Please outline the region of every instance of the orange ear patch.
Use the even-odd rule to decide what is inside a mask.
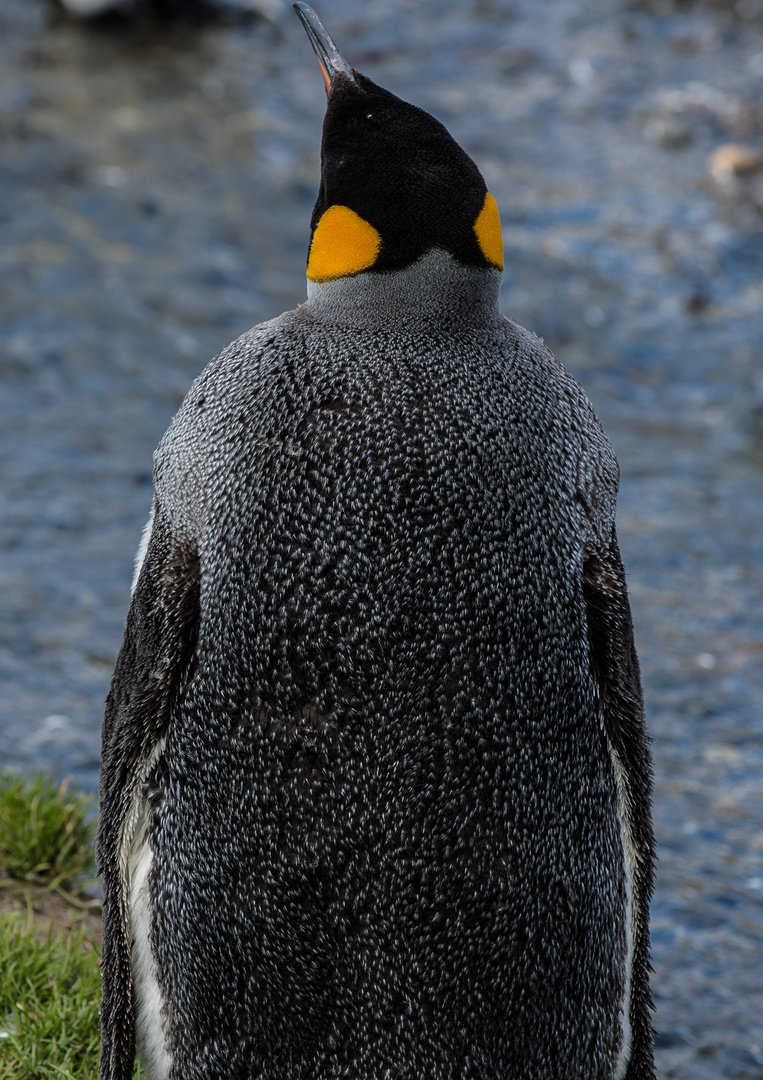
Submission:
[[[483,206],[473,226],[479,246],[487,261],[499,269],[504,270],[504,258],[501,226],[498,208],[494,197],[488,192],[485,197]]]
[[[306,276],[312,280],[320,282],[359,272],[372,266],[377,259],[381,246],[381,235],[374,227],[347,206],[333,205],[327,209],[321,217],[315,230],[310,249]]]

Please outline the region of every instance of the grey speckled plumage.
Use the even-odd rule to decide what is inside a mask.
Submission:
[[[646,925],[652,880],[649,753],[625,582],[615,536],[617,461],[582,389],[537,338],[498,314],[499,273],[433,250],[405,268],[310,284],[307,303],[232,342],[197,379],[156,453],[154,513],[104,721],[99,856],[104,882],[102,1080],[130,1080],[136,1031],[150,1080],[493,1080],[653,1080]]]
[[[648,760],[625,590],[614,535],[617,464],[586,397],[538,339],[496,314],[494,271],[469,271],[488,296],[471,321],[437,314],[436,324],[350,327],[313,302],[256,329],[229,346],[197,380],[156,454],[156,516],[114,679],[104,733],[102,857],[107,886],[106,925],[115,918],[117,843],[134,779],[159,737],[167,749],[148,781],[155,913],[153,943],[166,1001],[166,1024],[179,1078],[424,1077],[600,1078],[614,1076],[626,951],[624,856],[608,737],[620,753],[635,809],[642,870],[632,1017],[639,1078],[649,1077],[645,910],[649,887]],[[119,974],[120,935],[107,933],[104,958],[112,1061],[104,1076],[129,1076],[115,1064],[131,1036]],[[449,259],[429,259],[430,278]]]

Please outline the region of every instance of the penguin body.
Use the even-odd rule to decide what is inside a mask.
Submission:
[[[384,223],[335,200],[324,184],[313,224],[307,304],[249,332],[222,352],[195,382],[155,455],[155,502],[104,722],[99,855],[105,882],[101,1080],[131,1077],[135,1035],[148,1078],[279,1080],[509,1077],[513,1080],[648,1080],[653,1077],[647,960],[653,841],[649,816],[650,764],[628,603],[614,526],[618,471],[612,450],[584,393],[537,338],[498,314],[500,274],[488,231],[475,230],[477,254],[440,247],[387,250],[384,268],[373,268],[385,243]],[[472,193],[471,222],[488,206],[484,187]],[[330,69],[329,106],[345,75]],[[371,258],[362,270],[328,271]]]

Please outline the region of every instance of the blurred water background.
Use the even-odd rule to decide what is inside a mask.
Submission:
[[[542,337],[588,389],[614,444],[622,467],[619,531],[628,574],[654,745],[660,862],[653,928],[659,1075],[704,1080],[763,1077],[763,327],[763,0],[717,3],[627,0],[323,0],[318,10],[353,65],[438,116],[478,162],[502,211],[507,262],[501,307]],[[324,90],[303,31],[285,3],[262,4],[263,16],[243,25],[77,25],[40,0],[0,0],[0,763],[19,769],[45,769],[96,788],[102,706],[122,631],[135,548],[151,501],[151,453],[196,373],[232,337],[304,299],[304,264],[310,212],[317,188]]]

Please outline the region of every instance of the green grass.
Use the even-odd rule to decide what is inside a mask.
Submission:
[[[0,901],[4,894],[26,897],[27,912],[0,916],[0,1080],[97,1080],[100,1040],[98,1011],[101,995],[98,948],[86,937],[84,927],[54,934],[51,924],[33,910],[34,899],[53,891],[77,909],[90,907],[77,892],[93,877],[94,800],[44,777],[24,778],[0,771]],[[146,1080],[136,1064],[134,1080]]]
[[[0,1080],[32,1080],[36,1078],[70,1078],[74,1080],[96,1080],[98,1074],[100,977],[98,969],[99,953],[84,941],[82,930],[42,941],[37,937],[34,926],[24,916],[12,915],[0,920],[0,1033]]]
[[[69,789],[67,782],[59,785],[47,777],[24,778],[3,771],[0,775],[0,876],[33,881],[53,887],[75,888],[93,876],[94,799]]]
[[[46,940],[41,940],[34,922],[28,916],[11,915],[0,919],[0,1080],[97,1080],[100,1043],[99,1010],[101,992],[98,949],[86,940],[82,929],[55,937],[50,930]],[[136,1062],[133,1075],[134,1080],[145,1080],[145,1075]]]

